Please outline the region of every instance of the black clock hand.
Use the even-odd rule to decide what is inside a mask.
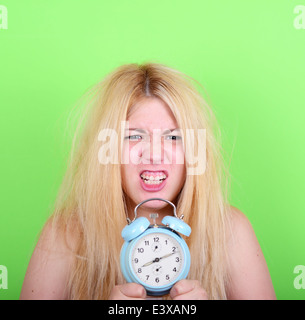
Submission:
[[[163,256],[164,257],[160,257],[158,261],[162,259],[166,258],[172,255],[173,254],[175,254],[175,252],[172,252],[168,254]]]
[[[159,261],[160,259],[159,258],[155,258],[155,259],[143,265],[142,267],[145,267],[151,265],[151,264]]]
[[[168,257],[175,253],[176,252],[171,252],[173,253],[170,253],[166,255],[163,255],[165,256],[159,258],[155,258],[155,259],[143,265],[142,267],[145,267],[150,265],[156,262],[159,262],[160,260]]]

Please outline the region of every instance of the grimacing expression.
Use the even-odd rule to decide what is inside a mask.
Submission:
[[[127,119],[128,126],[125,131],[122,152],[125,160],[121,166],[123,190],[131,203],[135,205],[146,199],[156,197],[162,198],[173,202],[183,187],[185,181],[186,173],[184,161],[184,152],[181,133],[175,118],[169,107],[161,100],[157,98],[145,98],[134,105],[129,112]],[[158,201],[151,201],[144,204],[148,207],[160,208],[164,206],[164,202]]]

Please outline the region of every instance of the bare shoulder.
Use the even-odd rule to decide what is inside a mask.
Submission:
[[[244,242],[245,240],[248,241],[252,240],[256,241],[256,239],[253,228],[249,220],[244,213],[239,210],[238,208],[231,206],[230,209],[230,231],[228,235],[229,235],[229,244],[232,246],[236,245],[236,241],[240,241]]]
[[[229,261],[229,273],[231,281],[228,290],[228,297],[231,299],[275,299],[274,289],[273,288],[271,279],[265,259],[251,223],[244,213],[234,207],[230,207],[230,228],[228,231],[228,240],[227,238]]]
[[[74,258],[74,254],[77,244],[77,235],[75,226],[73,222],[68,224],[54,223],[54,219],[50,219],[45,225],[41,233],[29,263],[25,277],[20,297],[20,299],[52,299],[61,300],[67,298],[67,285],[70,269]]]

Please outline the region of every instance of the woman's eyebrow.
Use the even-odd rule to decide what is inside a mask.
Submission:
[[[180,131],[180,129],[178,128],[174,128],[172,129],[168,129],[163,132],[163,134],[168,134],[174,131]]]
[[[129,129],[125,129],[125,131],[135,131],[141,133],[147,133],[147,131],[143,129],[137,128],[127,128]],[[164,130],[162,134],[167,134],[177,130],[181,130],[178,128],[174,128],[172,129],[168,129]],[[154,130],[158,130],[160,129],[156,129]]]
[[[137,128],[128,128],[124,130],[127,131],[136,131],[140,133],[146,133],[148,132],[143,129]]]

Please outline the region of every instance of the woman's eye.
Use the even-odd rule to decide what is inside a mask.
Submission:
[[[174,141],[178,140],[181,140],[182,139],[181,136],[175,135],[169,135],[164,138],[167,140],[176,140]]]
[[[142,139],[143,138],[139,135],[132,135],[125,137],[125,139],[133,141],[137,141]]]

